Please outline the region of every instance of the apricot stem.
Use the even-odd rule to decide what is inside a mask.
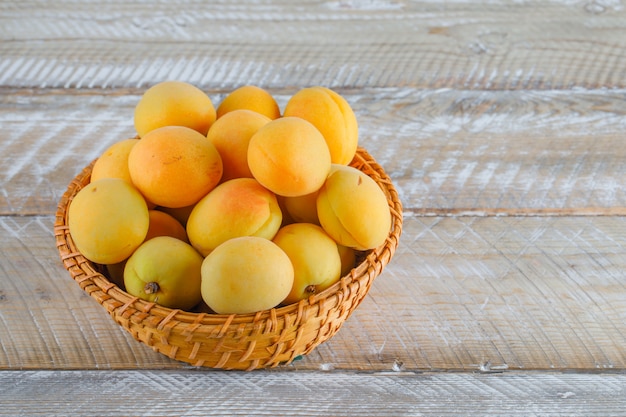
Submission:
[[[305,292],[309,294],[315,294],[316,292],[316,286],[314,285],[309,285],[305,288]]]
[[[159,291],[160,287],[159,287],[158,283],[154,282],[149,282],[145,284],[144,288],[144,292],[147,294],[153,294]]]

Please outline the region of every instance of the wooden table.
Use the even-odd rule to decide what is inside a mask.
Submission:
[[[326,415],[388,416],[393,415],[626,415],[626,4],[616,1],[492,1],[488,2],[366,1],[290,2],[286,1],[172,2],[3,2],[0,11],[0,415]],[[233,372],[199,369],[171,360],[136,341],[110,319],[104,309],[78,287],[61,264],[52,234],[56,205],[70,180],[113,142],[133,136],[132,111],[144,89],[164,79],[181,79],[203,88],[216,104],[234,88],[250,83],[270,90],[281,106],[300,88],[320,84],[341,93],[354,108],[360,125],[360,142],[390,174],[405,207],[403,235],[397,252],[364,301],[335,337],[292,365],[254,372]]]

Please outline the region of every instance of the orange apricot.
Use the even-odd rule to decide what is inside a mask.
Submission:
[[[249,110],[234,110],[217,119],[208,132],[207,137],[214,145],[217,149],[221,156],[223,164],[223,171],[222,182],[235,178],[247,177],[251,178],[253,177],[248,165],[247,156],[248,144],[253,134],[257,132],[260,128],[271,121],[271,119],[259,113]]]
[[[151,131],[147,134],[134,146],[129,155],[129,169],[133,183],[147,199],[157,205],[174,208],[189,206],[197,202],[219,183],[222,173],[222,162],[219,153],[213,144],[202,135],[196,131],[186,127],[176,126],[166,126]]]
[[[294,117],[285,117],[271,121],[260,128],[252,137],[249,144],[247,157],[249,167],[254,177],[264,186],[279,195],[288,197],[299,196],[315,192],[321,187],[330,171],[331,163],[329,150],[321,133],[309,122],[303,119]]]
[[[189,242],[187,236],[186,231],[183,225],[171,215],[165,212],[152,209],[154,210],[149,210],[149,226],[145,241],[158,236],[168,236],[176,238],[187,243]]]

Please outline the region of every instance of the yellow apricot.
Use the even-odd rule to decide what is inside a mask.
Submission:
[[[149,211],[149,228],[145,240],[148,240],[158,236],[168,236],[176,238],[184,242],[188,243],[186,231],[182,224],[171,215],[162,211],[153,209]]]
[[[361,250],[373,249],[384,243],[391,228],[391,215],[386,195],[374,180],[356,168],[337,164],[333,164],[331,172],[319,192],[317,200],[317,211],[321,226],[338,244]]]
[[[190,310],[201,301],[201,269],[203,258],[188,244],[178,239],[168,236],[159,236],[143,242],[127,261],[124,270],[124,282],[127,293],[147,301],[154,302],[166,307],[174,309]]]
[[[332,90],[325,87],[309,87],[299,91],[290,98],[286,105],[284,112],[285,118],[290,116],[304,118],[313,124],[323,135],[329,148],[332,162],[346,165],[351,162],[356,152],[358,144],[358,125],[356,117],[349,103],[340,95]]]
[[[280,227],[282,219],[282,214],[275,195],[261,185],[254,178],[237,178],[225,182],[219,185],[198,202],[193,209],[187,221],[187,234],[190,242],[202,255],[206,256],[219,245],[229,239],[242,236],[258,236],[268,239],[272,239]]]
[[[291,291],[282,303],[287,304],[294,303],[326,289],[339,280],[341,271],[341,260],[336,242],[319,226],[308,223],[294,223],[280,228],[273,240],[287,255],[291,261],[294,268],[294,281]]]
[[[189,244],[185,229],[179,221],[168,213],[153,209],[149,209],[149,227],[144,242],[153,238],[160,236],[168,236],[176,238]],[[123,261],[113,264],[108,264],[106,267],[110,281],[123,288],[124,286],[124,269],[128,258]]]
[[[129,155],[129,169],[132,181],[146,199],[160,206],[176,208],[194,204],[210,191],[219,183],[222,173],[222,164],[220,156],[214,145],[198,132],[186,127],[176,126],[167,126],[150,131],[134,146]]]
[[[248,145],[252,136],[263,126],[272,120],[267,117],[250,110],[234,110],[217,119],[208,132],[207,137],[213,144],[220,154],[223,164],[223,175],[221,181],[226,181],[230,179],[244,177],[252,178],[253,176],[248,166],[247,157]]]
[[[267,91],[257,86],[251,85],[247,85],[237,88],[225,97],[218,107],[216,113],[218,119],[230,112],[234,110],[245,109],[259,113],[273,120],[280,117],[280,110],[278,105],[273,96]]]
[[[157,128],[165,126],[184,126],[195,130],[205,136],[216,117],[216,112],[213,104],[208,95],[194,85],[179,81],[165,81],[154,85],[144,92],[135,108],[134,115],[135,129],[140,137]]]
[[[289,197],[305,195],[317,191],[324,182],[330,170],[331,163],[329,150],[320,132],[310,123],[303,119],[294,117],[284,117],[272,121],[260,128],[251,138],[248,148],[248,165],[254,177],[264,186],[276,194]]]
[[[77,248],[87,259],[100,264],[112,264],[120,262],[128,258],[143,241],[147,233],[149,225],[149,215],[147,205],[142,195],[130,183],[118,178],[102,178],[87,185],[76,194],[70,204],[68,211],[68,224],[71,236]]]
[[[113,144],[102,153],[93,165],[91,175],[91,181],[95,181],[102,178],[120,178],[132,184],[128,166],[128,156],[131,150],[138,141],[137,139],[125,139]]]
[[[280,304],[289,293],[293,285],[294,277],[294,271],[291,261],[284,251],[271,241],[260,237],[249,236],[234,238],[229,240],[220,245],[204,259],[201,270],[202,274],[201,289],[202,297],[209,308],[219,314],[242,314],[253,313],[272,308]]]
[[[287,212],[292,222],[299,223],[310,223],[319,225],[319,219],[318,219],[316,202],[318,193],[319,190],[312,193],[301,196],[291,197],[283,197],[282,204],[284,208],[283,212]]]
[[[352,248],[338,244],[338,249],[341,261],[341,276],[345,276],[355,267],[356,259],[356,251]]]

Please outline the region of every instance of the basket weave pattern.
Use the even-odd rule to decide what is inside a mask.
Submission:
[[[392,182],[383,169],[363,148],[359,148],[351,164],[375,180],[386,194],[392,217],[392,227],[385,243],[376,249],[364,253],[357,266],[337,283],[326,290],[294,304],[245,315],[224,315],[188,312],[164,307],[132,296],[108,280],[101,265],[89,261],[76,249],[68,228],[68,207],[75,194],[89,183],[93,163],[83,169],[71,182],[58,204],[54,229],[57,247],[62,263],[79,286],[105,308],[115,321],[135,338],[170,358],[197,366],[225,369],[253,370],[289,363],[299,356],[308,354],[317,346],[333,336],[365,297],[375,279],[391,259],[398,245],[402,227],[402,206]]]

